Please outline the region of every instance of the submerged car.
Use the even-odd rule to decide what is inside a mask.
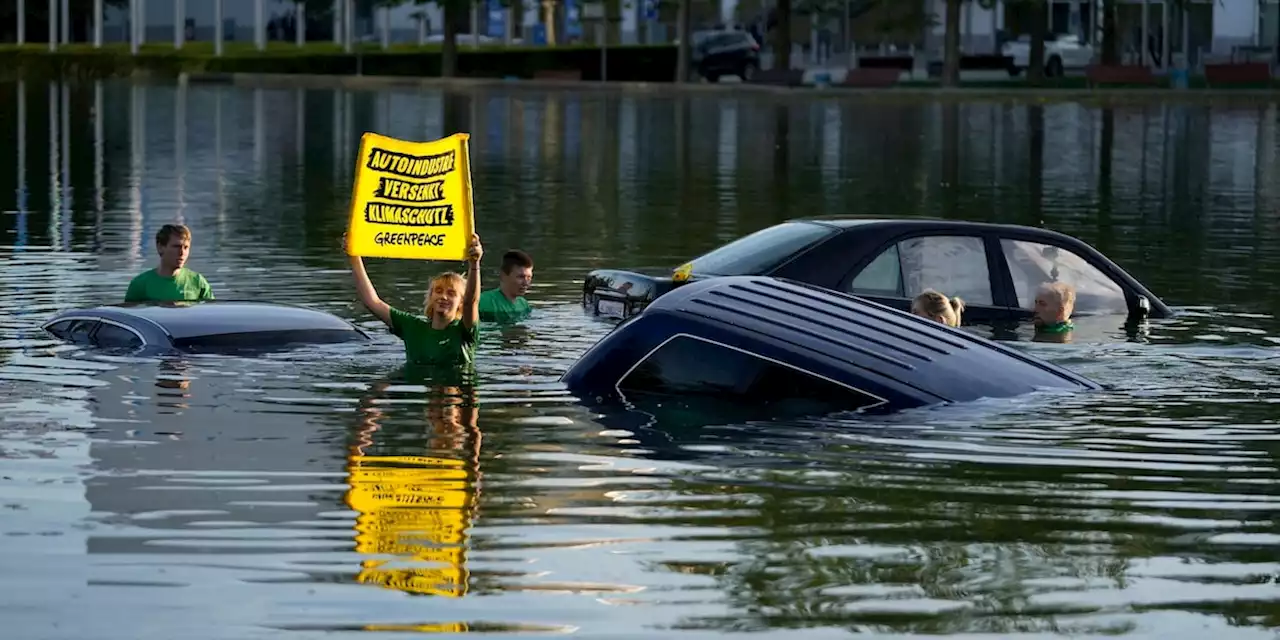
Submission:
[[[684,283],[722,276],[759,275],[787,278],[854,295],[907,311],[913,298],[927,288],[962,298],[966,304],[964,323],[1015,322],[1032,318],[1037,287],[1045,283],[1060,281],[1076,287],[1075,315],[1125,314],[1131,318],[1168,317],[1173,312],[1149,290],[1112,261],[1081,240],[1046,229],[1014,225],[931,219],[893,219],[854,217],[828,217],[790,220],[752,233],[704,254],[674,271],[638,271],[603,269],[591,271],[584,281],[583,304],[592,314],[625,319]]]
[[[1046,389],[1093,390],[1101,387],[1088,379],[1023,352],[938,323],[849,295],[793,281],[757,276],[728,276],[691,282],[660,297],[641,312],[625,320],[590,349],[561,378],[571,392],[594,401],[635,401],[669,396],[716,397],[747,404],[770,406],[771,412],[830,413],[849,411],[892,411],[947,402],[962,402],[988,397],[1007,397]]]
[[[276,349],[295,345],[335,343],[370,340],[368,334],[349,322],[326,312],[287,304],[251,302],[208,301],[196,303],[153,303],[110,305],[63,312],[42,325],[42,329],[61,340],[106,349],[197,352]]]

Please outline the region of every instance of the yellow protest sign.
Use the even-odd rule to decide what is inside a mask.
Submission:
[[[461,133],[430,142],[413,142],[367,132],[362,137],[355,175],[347,236],[347,253],[354,256],[454,261],[465,261],[468,243],[474,229],[468,141],[469,134]]]

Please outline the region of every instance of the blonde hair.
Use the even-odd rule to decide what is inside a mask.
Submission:
[[[424,313],[430,318],[433,314],[434,294],[437,284],[448,284],[459,290],[460,297],[465,290],[466,282],[466,278],[455,272],[449,271],[440,274],[431,279],[429,283],[428,290],[424,297]],[[450,321],[454,321],[459,320],[462,316],[462,308],[460,303]]]
[[[961,322],[961,316],[965,306],[963,300],[958,297],[950,298],[929,288],[914,298],[911,307],[911,313],[941,322],[951,327],[958,327]]]
[[[1069,313],[1074,308],[1074,304],[1076,297],[1076,292],[1074,287],[1068,284],[1061,282],[1044,283],[1039,289],[1039,293],[1044,294],[1051,294],[1057,298],[1062,308]]]

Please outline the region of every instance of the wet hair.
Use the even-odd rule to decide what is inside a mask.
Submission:
[[[961,316],[965,307],[963,300],[958,297],[950,298],[936,291],[929,289],[915,297],[911,306],[911,313],[939,321],[951,327],[958,327],[961,322]]]
[[[505,274],[510,274],[515,267],[530,268],[534,266],[533,260],[530,255],[523,251],[517,249],[513,249],[506,252],[503,256],[501,266],[501,272]]]
[[[465,290],[466,282],[466,278],[456,272],[450,271],[446,271],[436,276],[430,280],[427,292],[424,296],[424,312],[427,317],[432,317],[435,311],[432,309],[433,297],[433,293],[437,284],[444,283],[450,284],[456,288],[461,293]],[[452,321],[460,319],[462,315],[462,309],[460,304],[455,311],[454,317],[450,319]]]
[[[185,225],[179,224],[166,224],[160,228],[156,235],[156,243],[158,247],[163,247],[168,245],[171,239],[175,236],[184,240],[190,241],[191,237],[191,232]]]

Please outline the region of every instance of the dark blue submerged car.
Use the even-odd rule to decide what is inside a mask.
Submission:
[[[1148,288],[1090,245],[1074,237],[1046,229],[1016,225],[922,218],[899,219],[858,216],[832,216],[790,220],[746,235],[689,261],[682,268],[645,270],[595,269],[584,279],[583,304],[591,314],[616,318],[629,316],[669,292],[694,281],[725,276],[754,275],[784,278],[857,295],[900,310],[909,310],[912,298],[928,288],[966,301],[964,324],[1013,323],[1031,320],[1037,286],[1060,281],[1076,288],[1074,315],[1122,315],[1132,319],[1171,317],[1174,312]]]
[[[1096,390],[1099,385],[1081,376],[1017,350],[944,325],[847,294],[804,283],[761,276],[730,276],[694,281],[663,294],[641,312],[626,319],[588,351],[561,379],[574,394],[599,401],[641,402],[658,397],[685,396],[718,397],[745,404],[795,407],[802,412],[893,411],[928,405],[1018,395],[1039,390]]]
[[[367,334],[346,320],[322,311],[286,304],[252,302],[209,301],[197,303],[157,303],[106,305],[88,309],[65,311],[41,326],[48,333],[67,342],[106,349],[154,352],[210,352],[277,349],[304,344],[325,344],[370,340]]]

